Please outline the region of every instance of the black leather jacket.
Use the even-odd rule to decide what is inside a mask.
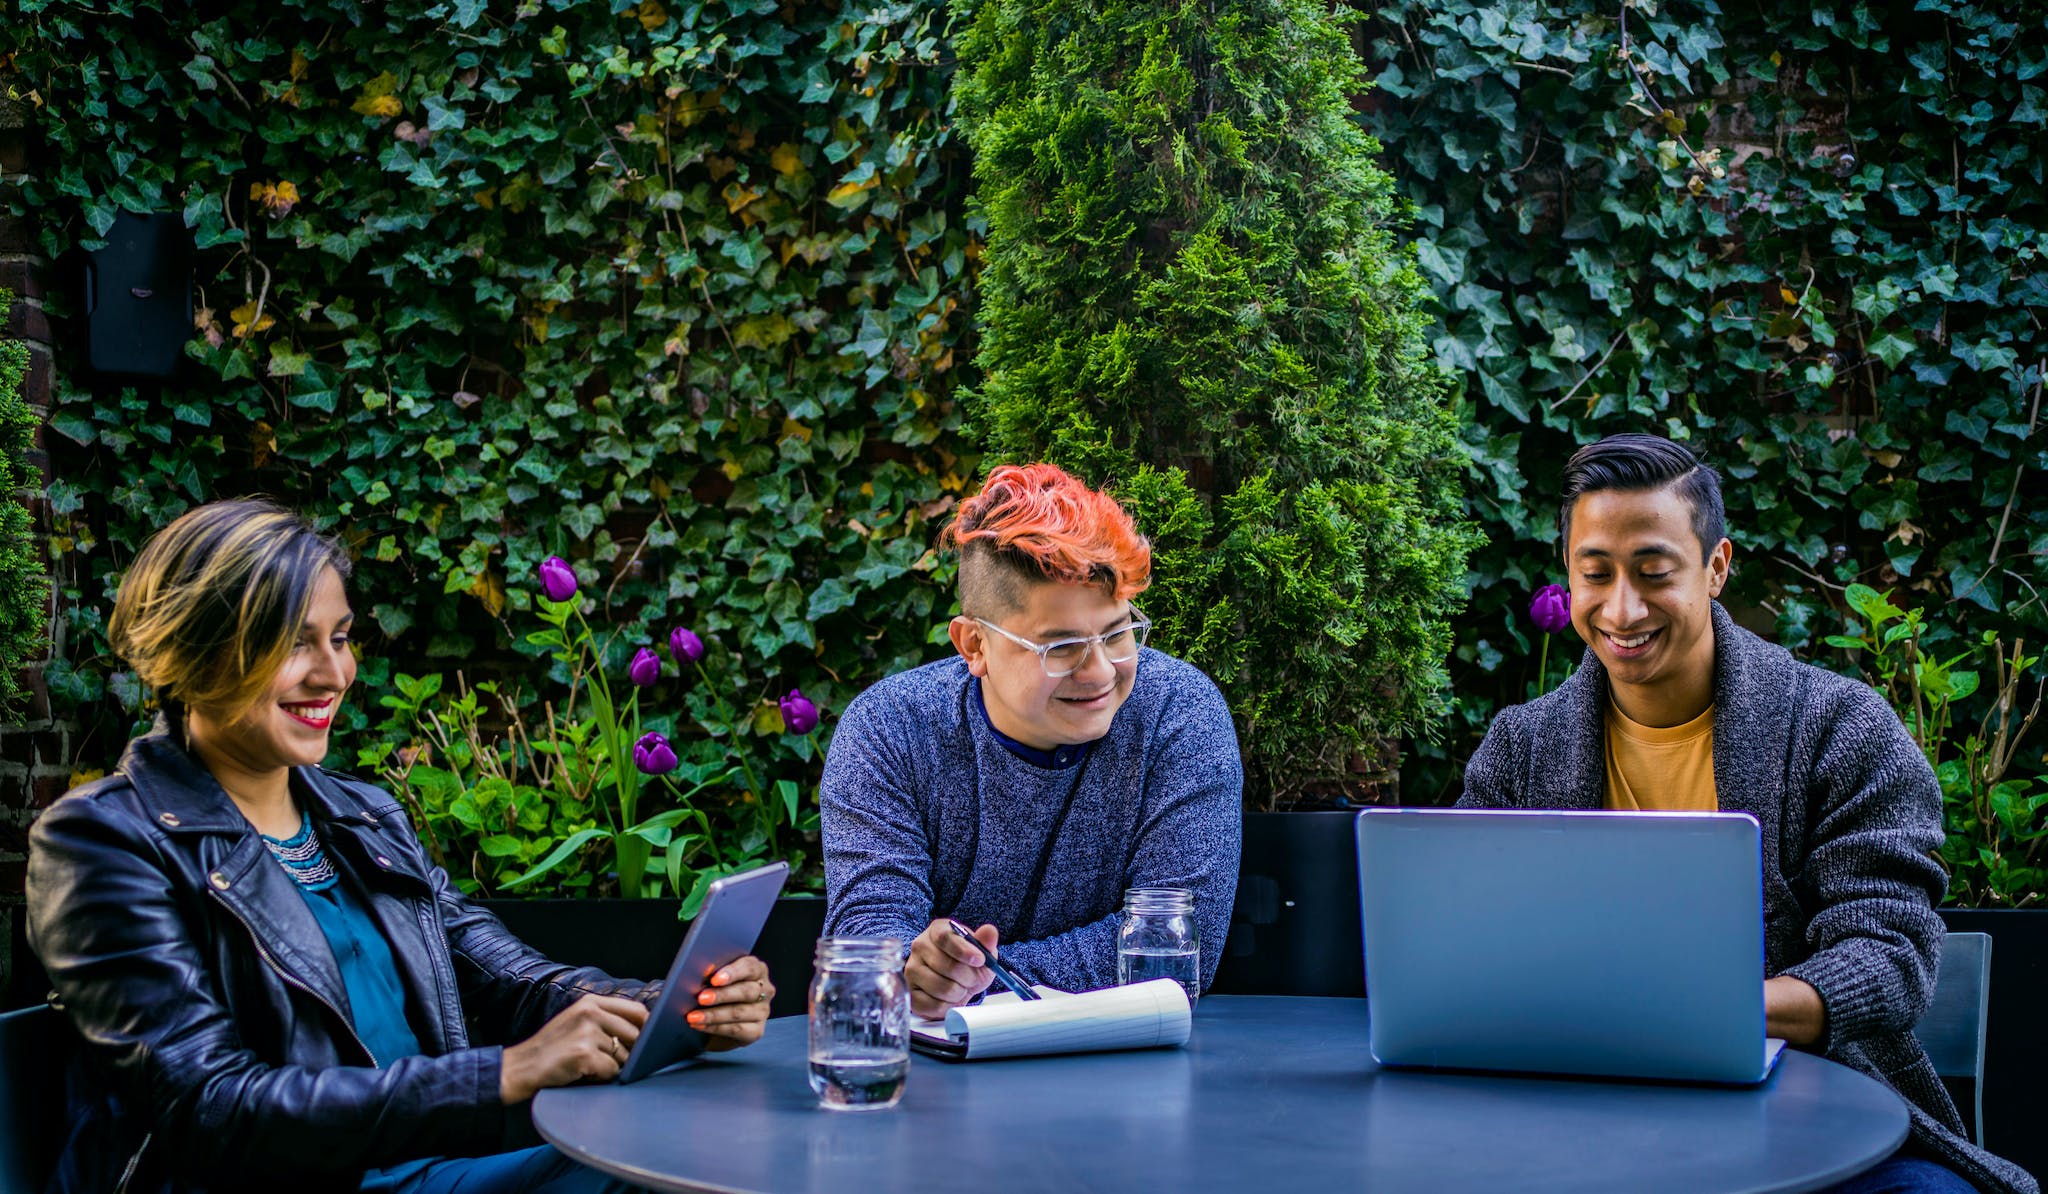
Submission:
[[[500,1101],[501,1045],[523,1039],[586,992],[649,998],[653,989],[549,962],[514,938],[495,917],[467,903],[443,871],[428,862],[398,801],[376,786],[317,768],[295,768],[294,783],[337,870],[363,893],[392,947],[423,1056],[374,1060],[352,1029],[340,971],[299,890],[217,783],[161,719],[152,733],[131,742],[117,773],[74,790],[43,813],[32,828],[27,887],[30,940],[84,1045],[70,1077],[72,1129],[54,1188],[64,1190],[355,1189],[364,1170],[419,1157],[479,1155],[531,1140],[526,1110]]]

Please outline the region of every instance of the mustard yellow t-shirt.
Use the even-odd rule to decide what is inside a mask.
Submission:
[[[1610,810],[1635,811],[1718,811],[1718,801],[1714,778],[1712,752],[1713,706],[1694,719],[1676,727],[1652,728],[1633,722],[1610,701],[1607,710],[1605,733],[1607,751],[1605,807]]]

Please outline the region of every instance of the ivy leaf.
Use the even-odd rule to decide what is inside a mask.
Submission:
[[[311,361],[311,354],[295,352],[289,344],[282,341],[273,341],[269,346],[269,356],[268,375],[272,377],[293,377],[304,373]]]
[[[872,309],[862,312],[862,322],[857,336],[844,351],[856,351],[870,358],[876,357],[887,349],[891,341],[891,330]]]
[[[864,205],[868,199],[873,180],[864,183],[851,181],[843,182],[833,187],[826,197],[826,202],[836,208],[849,211]]]
[[[1896,332],[1888,331],[1868,343],[1868,352],[1880,360],[1889,368],[1896,368],[1901,361],[1915,350],[1916,345],[1912,337]]]
[[[61,410],[52,414],[48,421],[48,426],[81,445],[90,445],[96,441],[98,434],[94,421],[89,414],[68,410]]]
[[[828,577],[812,589],[805,616],[814,621],[853,606],[859,600],[856,593],[841,577]]]

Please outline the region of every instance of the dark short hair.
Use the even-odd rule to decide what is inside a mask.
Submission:
[[[1561,551],[1566,550],[1574,507],[1580,496],[1601,491],[1642,492],[1672,487],[1692,510],[1692,527],[1700,542],[1703,564],[1726,534],[1724,504],[1716,471],[1682,444],[1662,437],[1637,432],[1609,436],[1578,449],[1566,464],[1558,518]]]

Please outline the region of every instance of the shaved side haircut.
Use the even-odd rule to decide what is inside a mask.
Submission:
[[[958,578],[961,607],[967,615],[992,619],[1022,609],[1028,585],[1049,582],[1096,585],[1114,600],[1128,600],[1148,586],[1151,571],[1150,546],[1121,505],[1053,464],[998,466],[978,493],[961,504],[956,520],[941,534],[940,546],[960,551]]]

